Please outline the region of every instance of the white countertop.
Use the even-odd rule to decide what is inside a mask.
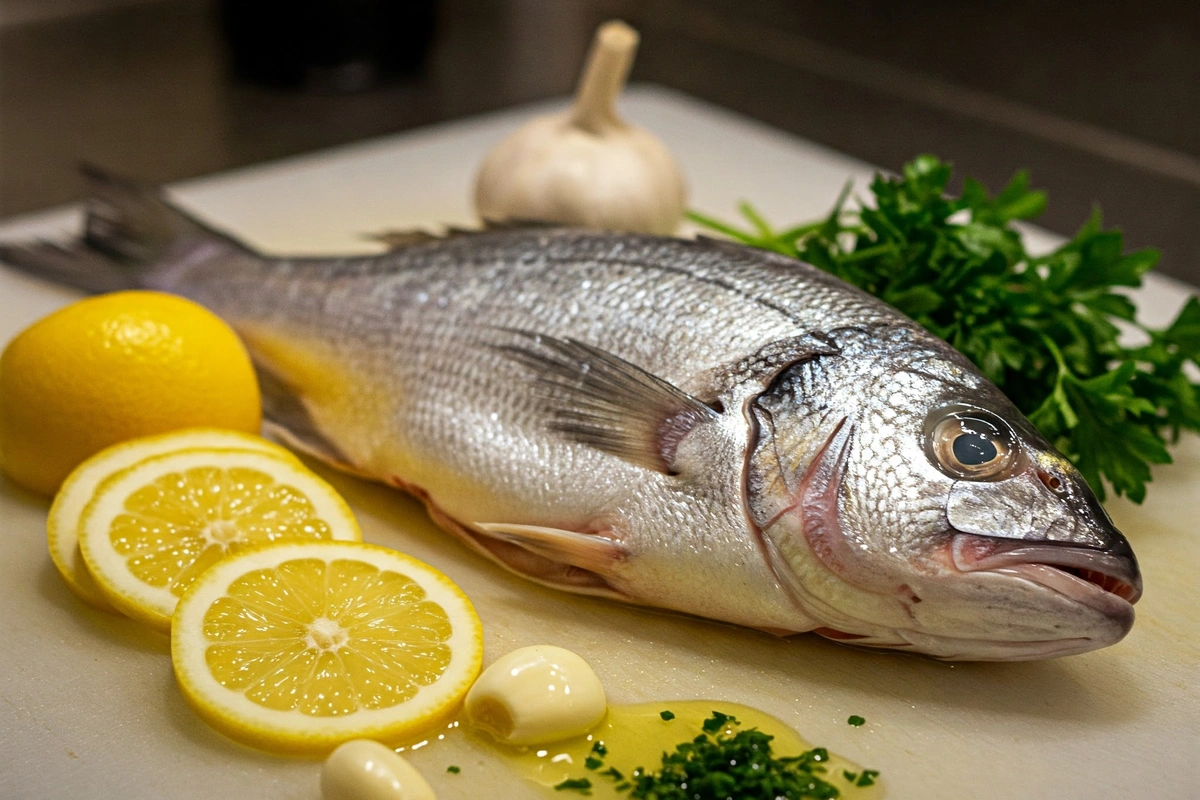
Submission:
[[[780,640],[756,632],[555,592],[513,577],[434,528],[416,502],[394,490],[325,472],[356,509],[367,540],[399,548],[446,571],[474,600],[486,628],[486,661],[520,645],[549,642],[576,650],[594,665],[615,702],[703,698],[741,702],[775,713],[815,743],[882,771],[889,798],[1180,798],[1200,796],[1200,579],[1200,438],[1187,436],[1174,451],[1178,463],[1157,469],[1145,507],[1113,502],[1109,509],[1140,557],[1147,589],[1128,639],[1103,651],[1048,662],[951,665],[911,656],[858,652],[809,635]],[[129,621],[92,610],[68,593],[45,552],[46,502],[0,479],[0,537],[7,548],[0,562],[0,632],[0,799],[245,797],[317,799],[318,761],[276,758],[235,744],[207,728],[185,706],[174,684],[167,640]],[[473,169],[490,146],[543,104],[183,183],[175,189],[181,203],[262,248],[297,253],[371,249],[359,234],[390,228],[472,222],[468,200]],[[664,138],[689,174],[693,207],[729,218],[738,199],[747,198],[781,225],[824,215],[848,177],[864,188],[873,170],[863,163],[678,94],[640,87],[623,101],[628,116]],[[466,742],[446,740],[410,754],[444,798],[520,798],[534,793],[504,766]],[[0,343],[77,294],[0,269]],[[0,241],[69,234],[78,214],[64,209],[0,222]],[[1138,299],[1151,322],[1172,316],[1192,289],[1153,275]],[[1055,238],[1033,229],[1029,236],[1045,247]],[[868,719],[861,729],[845,724],[852,713]],[[444,773],[448,763],[463,768],[458,776]]]

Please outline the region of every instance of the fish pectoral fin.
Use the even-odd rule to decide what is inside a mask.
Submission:
[[[611,573],[613,565],[627,556],[627,550],[621,542],[603,533],[590,534],[548,527],[510,523],[476,523],[473,527],[486,535],[515,545],[552,561],[577,567],[603,576]]]
[[[300,397],[282,378],[259,360],[255,360],[254,365],[259,382],[263,411],[263,424],[266,432],[288,447],[311,456],[345,472],[365,477],[373,477],[351,463],[350,459],[319,430]]]
[[[518,344],[496,345],[497,349],[535,373],[537,393],[550,414],[552,429],[574,440],[664,474],[678,474],[682,471],[676,457],[679,444],[696,426],[720,418],[712,408],[664,380],[615,355],[578,341],[511,330],[519,338]]]

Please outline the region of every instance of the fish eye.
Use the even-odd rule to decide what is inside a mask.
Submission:
[[[1013,430],[997,416],[981,409],[959,406],[952,406],[933,412],[926,424],[926,451],[932,463],[950,477],[971,480],[1001,480],[1012,475],[1017,465],[1019,450]]]

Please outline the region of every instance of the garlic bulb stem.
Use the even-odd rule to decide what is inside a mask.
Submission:
[[[572,124],[595,135],[626,126],[616,113],[616,101],[624,87],[633,63],[639,40],[638,32],[623,22],[611,20],[597,29],[586,67],[578,87],[571,115]]]

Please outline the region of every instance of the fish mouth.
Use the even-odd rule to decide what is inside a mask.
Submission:
[[[1069,598],[1103,610],[1110,608],[1114,600],[1131,606],[1142,596],[1142,579],[1131,553],[1110,552],[1066,544],[997,539],[959,532],[954,535],[951,551],[954,567],[963,572],[989,571],[1021,577],[1057,592]]]

